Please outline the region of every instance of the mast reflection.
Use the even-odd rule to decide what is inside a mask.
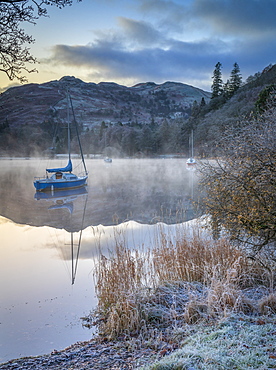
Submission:
[[[87,204],[88,194],[86,187],[82,187],[82,188],[63,190],[48,192],[35,192],[34,198],[39,201],[49,201],[53,203],[48,208],[49,211],[66,211],[70,216],[69,223],[66,228],[74,229],[73,223],[74,217],[74,201],[79,203],[82,198],[84,200],[82,217],[80,218],[78,214],[77,220],[80,222],[78,229],[81,231],[77,232],[70,231],[71,237],[70,236],[71,259],[71,284],[73,285],[75,282],[77,271],[78,262],[80,253],[82,234],[84,227],[84,221],[86,208]],[[75,241],[74,234],[79,234],[76,237],[76,243]]]

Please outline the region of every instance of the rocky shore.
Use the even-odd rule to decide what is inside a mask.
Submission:
[[[168,345],[154,349],[143,346],[132,341],[126,341],[124,340],[111,342],[97,339],[93,339],[87,342],[79,342],[63,350],[59,351],[54,350],[52,353],[33,357],[25,357],[8,361],[0,365],[0,370],[34,370],[46,369],[73,370],[81,369],[83,370],[94,369],[105,370],[110,369],[114,370],[127,369],[136,369],[144,365],[149,364],[171,352],[172,348]]]

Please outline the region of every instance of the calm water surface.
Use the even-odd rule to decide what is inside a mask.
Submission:
[[[92,331],[82,327],[80,318],[90,312],[97,303],[94,289],[93,272],[100,248],[103,253],[114,246],[114,239],[121,235],[129,245],[154,244],[161,222],[170,225],[181,223],[195,217],[191,201],[196,198],[196,173],[187,171],[184,159],[159,159],[115,160],[110,164],[101,160],[89,159],[87,163],[89,174],[88,186],[80,191],[36,194],[32,182],[34,176],[44,176],[46,166],[62,166],[67,162],[61,159],[53,161],[36,159],[24,160],[0,160],[0,285],[0,363],[17,357],[41,354],[64,348],[76,342],[91,339]],[[77,166],[80,161],[76,160],[72,164]],[[73,172],[78,173],[78,168]]]

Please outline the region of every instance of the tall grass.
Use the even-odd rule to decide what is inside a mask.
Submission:
[[[113,250],[108,257],[101,256],[95,272],[96,288],[98,299],[98,305],[95,314],[100,334],[110,338],[115,338],[124,335],[131,336],[141,334],[146,335],[158,331],[163,331],[170,327],[179,328],[188,323],[194,323],[201,320],[212,321],[234,312],[243,312],[249,314],[275,310],[275,294],[268,295],[269,280],[264,267],[256,262],[249,260],[244,252],[234,247],[227,239],[213,240],[199,228],[193,230],[192,235],[187,233],[184,229],[180,230],[173,236],[166,233],[161,229],[156,241],[156,245],[152,248],[141,247],[129,249],[124,239],[117,240]],[[261,286],[261,295],[256,293],[256,285]]]

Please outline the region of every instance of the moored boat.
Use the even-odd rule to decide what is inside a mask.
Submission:
[[[49,190],[50,191],[60,189],[71,189],[81,187],[86,185],[88,176],[87,174],[81,175],[83,176],[78,175],[78,176],[70,172],[66,172],[61,169],[55,172],[52,176],[48,177],[48,172],[46,178],[35,178],[34,185],[37,191],[45,191]],[[45,171],[49,172],[48,171],[48,169]]]
[[[189,139],[190,152],[190,156],[187,160],[186,163],[187,169],[191,169],[191,168],[195,169],[197,164],[197,163],[194,157],[194,153],[193,140],[193,131],[192,129],[191,135]]]
[[[77,127],[77,123],[74,115],[72,103],[71,98],[70,100],[76,128],[82,161],[84,169],[84,173],[78,175],[72,174],[73,167],[71,159],[70,138],[70,130],[69,107],[69,94],[67,95],[68,105],[68,111],[67,115],[68,125],[67,129],[68,131],[68,162],[65,167],[57,168],[46,168],[46,177],[34,177],[34,186],[37,191],[50,191],[64,189],[69,189],[78,188],[86,185],[88,177],[88,173],[86,167],[82,150]],[[49,174],[53,174],[50,177]]]
[[[186,165],[189,167],[193,167],[197,164],[196,160],[192,157],[190,158],[188,158],[187,162],[186,160]]]

